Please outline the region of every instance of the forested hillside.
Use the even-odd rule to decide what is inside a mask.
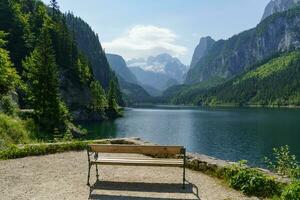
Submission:
[[[252,66],[250,70],[222,84],[212,88],[204,89],[198,89],[197,92],[193,92],[188,89],[181,93],[174,95],[171,101],[176,104],[212,105],[232,105],[243,106],[247,105],[270,106],[300,106],[300,51],[292,51],[294,52],[284,53],[280,55],[276,55]]]
[[[105,53],[103,49],[99,40],[98,34],[96,34],[88,24],[79,17],[74,16],[72,13],[68,13],[63,16],[66,18],[66,22],[70,32],[71,32],[74,39],[79,49],[89,60],[93,70],[93,75],[96,80],[100,82],[104,89],[107,91],[109,86],[109,82],[112,80],[116,80],[117,100],[119,104],[123,106],[125,103],[122,98],[121,90],[120,90],[116,75],[114,71],[111,68],[109,64]]]
[[[24,117],[24,111],[20,112],[19,109],[26,109],[26,118],[33,119],[37,132],[52,138],[58,134],[70,133],[72,124],[72,120],[100,120],[117,117],[118,107],[117,103],[121,96],[118,87],[118,79],[109,77],[110,71],[104,71],[98,76],[98,71],[94,71],[88,56],[78,49],[74,36],[69,30],[66,24],[66,16],[59,11],[59,6],[55,0],[51,0],[49,8],[39,0],[1,0],[0,5],[0,63],[1,87],[0,99],[1,97],[0,111],[14,118]],[[101,62],[98,66],[101,69],[110,69]],[[102,84],[106,84],[107,92],[103,89]]]
[[[102,48],[98,35],[94,33],[91,27],[79,17],[75,17],[72,13],[67,13],[65,17],[66,18],[66,22],[70,32],[73,34],[75,40],[78,47],[86,56],[89,60],[93,69],[95,79],[99,81],[104,88],[108,88],[110,78],[109,74],[111,73],[109,65],[106,58],[105,53]]]

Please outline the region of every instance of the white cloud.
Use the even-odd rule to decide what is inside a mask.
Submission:
[[[156,55],[162,53],[168,53],[174,56],[182,56],[186,54],[187,48],[183,46],[176,44],[176,41],[178,37],[175,33],[170,30],[166,28],[158,27],[150,25],[144,26],[146,25],[137,25],[132,28],[125,34],[115,39],[110,42],[103,42],[103,46],[107,53],[113,53],[118,54],[122,56],[126,59],[142,57],[147,57],[152,55]]]

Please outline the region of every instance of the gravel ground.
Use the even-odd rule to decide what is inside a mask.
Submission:
[[[86,184],[87,172],[87,159],[86,152],[69,152],[65,153],[34,157],[28,157],[20,159],[0,161],[0,199],[26,200],[33,199],[39,200],[48,199],[53,199],[57,200],[64,199],[93,199],[116,200],[160,200],[183,199],[220,200],[237,200],[258,199],[253,197],[246,197],[239,192],[228,187],[219,180],[198,172],[187,170],[187,180],[194,185],[188,184],[185,190],[181,190],[182,173],[182,169],[178,168],[154,167],[136,167],[114,166],[100,166],[100,177],[101,181],[96,183],[91,190]],[[95,171],[93,166],[92,170],[91,183],[95,183]],[[196,194],[196,187],[200,193],[198,198]]]

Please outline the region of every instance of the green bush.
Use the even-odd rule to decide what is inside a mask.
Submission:
[[[31,134],[30,130],[29,130],[32,125],[30,121],[25,121],[18,118],[9,116],[2,113],[0,113],[0,149],[5,147],[5,146],[13,144],[28,143],[30,140],[30,134]]]
[[[296,158],[296,156],[291,154],[290,149],[288,145],[277,148],[273,148],[273,158],[271,159],[265,157],[265,161],[269,168],[276,173],[283,176],[287,176],[291,178],[299,178],[300,174],[300,167],[299,163]]]
[[[261,197],[271,197],[276,194],[280,194],[280,187],[273,177],[268,176],[257,170],[252,168],[248,168],[245,161],[244,161],[237,164],[233,165],[230,167],[226,168],[224,173],[226,179],[229,183],[229,185],[235,189],[242,191],[244,194],[249,195],[253,195]]]
[[[296,181],[287,186],[284,190],[281,196],[281,199],[284,200],[300,200],[300,181],[298,181],[300,180]]]

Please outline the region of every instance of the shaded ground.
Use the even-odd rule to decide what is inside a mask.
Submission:
[[[187,180],[193,184],[188,184],[185,190],[182,190],[182,169],[178,168],[152,167],[135,167],[113,166],[100,166],[100,177],[101,181],[94,184],[92,190],[86,185],[87,171],[87,157],[86,152],[71,152],[65,153],[49,155],[37,157],[28,157],[14,160],[0,161],[0,199],[36,199],[40,200],[45,199],[93,199],[116,200],[162,200],[183,199],[220,200],[229,200],[257,199],[246,197],[239,192],[229,188],[219,180],[198,172],[187,170]],[[92,167],[91,183],[95,183],[95,171]],[[199,192],[199,199],[196,194],[197,188]]]

